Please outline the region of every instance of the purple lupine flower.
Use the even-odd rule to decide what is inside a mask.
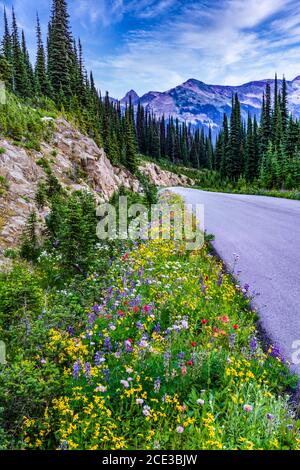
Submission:
[[[161,330],[160,323],[156,323],[158,324],[154,325],[154,332],[159,333],[160,333]]]
[[[74,336],[74,331],[72,327],[70,325],[67,329],[68,334],[72,337]]]
[[[86,378],[90,378],[91,372],[91,366],[89,362],[86,362],[84,365],[84,370],[85,376]]]
[[[92,326],[90,325],[93,325],[95,322],[97,317],[95,313],[91,313],[88,317],[88,321],[87,319],[88,325]]]
[[[106,382],[109,382],[110,378],[110,370],[107,368],[106,367],[103,371],[104,378]]]
[[[201,288],[204,295],[208,294],[207,293],[206,286],[204,285],[202,285]]]
[[[276,359],[277,358],[281,360],[283,362],[285,361],[284,357],[281,353],[278,347],[276,346],[272,346],[270,354],[270,356]]]
[[[93,306],[92,309],[94,313],[99,313],[101,309],[101,307],[97,304]]]
[[[273,421],[275,417],[273,417],[275,416],[269,413],[268,412],[266,416],[268,420]]]
[[[218,278],[217,285],[219,287],[222,285],[223,281],[223,274],[221,269],[218,274]]]
[[[144,325],[139,321],[137,322],[136,323],[136,327],[140,330],[144,330]]]
[[[185,356],[185,354],[182,350],[182,352],[179,352],[177,355],[178,359],[180,360],[184,360]]]
[[[257,348],[257,340],[255,336],[253,336],[250,341],[249,343],[250,351],[252,354],[256,352]]]
[[[110,337],[105,337],[104,340],[104,345],[103,345],[105,352],[111,352],[112,349]]]
[[[203,285],[204,281],[202,273],[199,278],[199,282],[198,280],[199,285]]]
[[[79,377],[79,373],[81,369],[81,364],[79,358],[74,364],[72,368],[72,372],[73,378],[77,380]]]
[[[161,382],[159,378],[157,378],[154,383],[154,392],[157,393],[159,392],[161,386]]]
[[[236,334],[234,333],[232,333],[229,337],[229,346],[232,350],[234,347],[236,338]]]
[[[250,287],[249,284],[246,283],[243,288],[244,292],[248,292]]]
[[[100,366],[104,361],[105,363],[105,358],[103,357],[104,353],[100,351],[96,352],[96,353],[94,357],[95,364],[96,366]]]

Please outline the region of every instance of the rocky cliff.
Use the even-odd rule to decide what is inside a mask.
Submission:
[[[38,183],[46,178],[46,174],[41,162],[46,160],[50,165],[53,173],[64,187],[73,190],[85,189],[93,192],[99,203],[109,199],[117,189],[123,186],[134,191],[143,191],[139,181],[126,169],[113,166],[105,154],[104,150],[98,147],[93,140],[83,135],[65,120],[61,119],[55,121],[55,129],[50,143],[41,143],[41,151],[26,150],[0,137],[0,258],[6,248],[17,246],[26,220],[32,209],[37,210],[35,199]],[[148,175],[157,186],[164,186],[192,184],[188,179],[162,170],[155,164],[149,163],[139,168]],[[47,213],[47,209],[38,212],[42,221]]]

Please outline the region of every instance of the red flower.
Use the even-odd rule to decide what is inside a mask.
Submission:
[[[209,322],[205,319],[202,319],[202,324],[205,325]]]
[[[144,311],[147,312],[149,311],[149,306],[147,305],[146,304],[143,308]]]
[[[123,257],[123,261],[126,261],[128,258],[129,254],[127,252]]]
[[[209,276],[207,274],[205,277],[205,278],[206,283],[209,279]]]
[[[139,310],[137,306],[135,306],[134,309],[134,313],[138,313]]]
[[[120,316],[124,316],[125,315],[123,311],[119,310],[118,309],[118,313]]]
[[[192,341],[191,344],[192,347],[196,347],[196,342],[194,341]]]
[[[233,327],[234,330],[237,330],[239,328],[238,325],[239,324],[234,324]]]
[[[187,365],[192,366],[193,365],[193,361],[191,360],[190,359],[187,363]]]
[[[229,317],[226,315],[224,315],[221,319],[223,323],[228,323],[229,321]]]

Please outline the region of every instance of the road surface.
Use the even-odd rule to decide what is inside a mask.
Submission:
[[[205,216],[205,228],[207,232],[215,235],[214,248],[227,265],[232,265],[235,253],[239,255],[239,260],[236,269],[240,271],[239,279],[241,284],[249,284],[251,292],[260,294],[254,298],[253,305],[258,311],[261,324],[268,337],[280,350],[288,361],[293,362],[292,369],[300,375],[300,201],[258,196],[215,193],[185,188],[169,188],[185,198],[186,203],[194,204],[199,203],[204,204]]]

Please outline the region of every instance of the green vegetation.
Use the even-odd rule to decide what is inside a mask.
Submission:
[[[96,240],[95,204],[89,194],[77,192],[68,196],[61,193],[51,196],[49,201],[52,208],[44,238],[37,241],[35,216],[30,216],[21,253],[29,262],[14,257],[12,270],[0,275],[0,336],[7,343],[7,365],[0,365],[0,396],[1,418],[0,447],[11,449],[299,449],[299,424],[293,417],[284,393],[287,388],[295,388],[297,381],[288,371],[287,364],[278,349],[271,347],[264,353],[256,337],[255,314],[249,310],[249,302],[215,258],[210,255],[209,244],[197,251],[187,251],[183,242],[152,240],[141,243]],[[142,196],[121,190],[130,197],[130,203],[146,201]],[[177,196],[168,196],[168,203],[180,202]],[[111,202],[117,203],[118,195]]]

